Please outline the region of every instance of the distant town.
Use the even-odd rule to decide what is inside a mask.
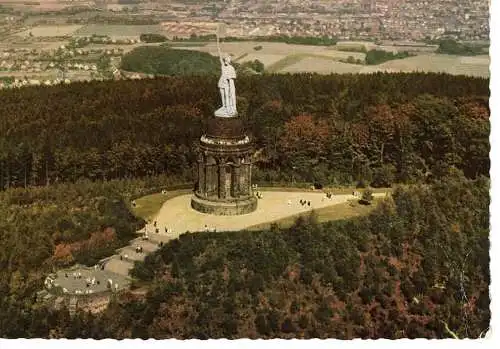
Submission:
[[[120,76],[119,68],[121,56],[143,44],[140,39],[142,34],[159,34],[170,40],[185,40],[213,35],[218,25],[223,24],[223,36],[243,40],[282,37],[321,38],[337,42],[363,42],[378,46],[406,48],[420,46],[420,53],[435,50],[440,40],[447,39],[485,47],[484,56],[488,53],[489,25],[488,0],[434,0],[430,1],[408,0],[302,0],[249,0],[215,1],[181,0],[175,2],[130,0],[44,0],[36,1],[4,0],[0,6],[0,88],[43,84],[48,85],[79,80],[105,79]],[[458,65],[451,74],[486,75],[489,59],[485,56],[455,63],[440,61],[441,66]],[[358,54],[335,61],[350,63],[362,58]],[[343,64],[340,72],[357,72],[357,67]],[[388,67],[385,71],[405,71],[399,67]],[[275,51],[263,52],[267,60]],[[333,68],[324,72],[338,72]],[[476,68],[477,63],[481,66],[481,72]]]
[[[172,21],[182,25],[185,20],[187,26],[205,21],[223,20],[230,25],[230,34],[236,36],[261,35],[272,35],[329,36],[344,40],[368,39],[373,40],[429,40],[449,37],[461,40],[488,40],[489,34],[489,0],[346,0],[240,0],[212,1],[181,0],[172,2],[139,0],[62,0],[34,1],[7,0],[2,2],[4,9],[10,7],[24,12],[14,16],[4,15],[0,23],[25,24],[26,11],[64,11],[69,14],[78,10],[101,13],[100,18],[105,17],[104,12],[112,12],[112,16],[120,15],[156,23]],[[88,15],[78,21],[83,23],[94,22],[96,16]],[[67,22],[75,22],[76,19],[67,18]]]

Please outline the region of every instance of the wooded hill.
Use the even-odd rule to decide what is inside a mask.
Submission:
[[[489,327],[489,247],[488,180],[482,178],[475,181],[466,180],[458,171],[452,171],[441,180],[429,186],[416,186],[406,190],[396,189],[392,200],[385,201],[368,217],[319,225],[313,219],[299,219],[292,228],[285,230],[273,229],[261,232],[185,234],[135,266],[134,275],[144,280],[153,280],[153,286],[145,300],[124,299],[110,308],[104,317],[130,325],[118,330],[119,336],[133,336],[161,338],[246,338],[323,338],[332,337],[341,339],[364,338],[418,338],[477,337]]]
[[[418,183],[408,190],[397,190],[393,202],[384,203],[370,217],[319,225],[312,220],[300,221],[290,229],[259,232],[185,235],[135,267],[134,275],[153,284],[145,299],[128,292],[100,316],[80,313],[72,319],[66,309],[55,311],[35,302],[34,292],[43,288],[43,278],[53,269],[76,262],[92,264],[126,241],[143,222],[132,215],[128,206],[132,198],[191,180],[196,141],[219,103],[216,76],[180,77],[133,81],[77,83],[70,86],[37,87],[0,91],[0,211],[0,337],[182,337],[371,337],[478,337],[489,323],[488,272],[489,186],[489,138],[488,80],[420,73],[416,74],[243,76],[237,80],[239,113],[255,136],[257,148],[255,181],[315,181],[328,184],[388,185],[394,183]]]
[[[130,209],[130,200],[136,197],[159,191],[162,186],[179,183],[179,178],[159,176],[146,180],[126,180],[102,182],[91,182],[85,179],[74,183],[53,184],[47,187],[13,188],[0,192],[0,309],[0,337],[46,337],[50,335],[49,329],[55,328],[53,321],[59,316],[64,319],[69,316],[66,311],[54,312],[35,302],[35,293],[44,288],[43,281],[47,275],[57,269],[77,263],[93,265],[99,260],[112,254],[116,248],[126,245],[128,241],[136,236],[135,232],[144,225],[144,221],[133,216]]]
[[[236,80],[239,113],[255,137],[258,155],[254,180],[289,181],[292,176],[298,181],[318,181],[324,184],[348,184],[359,181],[381,185],[396,182],[410,183],[424,180],[431,175],[439,176],[443,170],[452,165],[464,171],[466,176],[472,178],[489,173],[489,138],[488,79],[432,74],[380,74],[366,75],[286,75],[242,76]],[[0,188],[17,187],[89,179],[134,178],[166,174],[191,178],[196,144],[208,119],[219,106],[220,97],[216,88],[216,76],[189,76],[130,81],[77,83],[70,86],[36,87],[2,91],[0,97]]]
[[[66,256],[53,245],[56,238],[61,244],[83,238],[80,245],[106,248],[118,238],[126,236],[136,222],[120,208],[123,204],[117,193],[132,193],[156,184],[152,182],[126,181],[99,183],[84,182],[38,189],[11,189],[0,195],[0,232],[4,233],[0,258],[0,337],[105,338],[252,338],[415,338],[480,337],[489,327],[489,180],[484,177],[474,180],[466,179],[458,170],[451,168],[440,180],[395,191],[392,198],[385,201],[369,216],[319,225],[312,217],[299,219],[293,227],[282,230],[275,227],[267,231],[185,234],[146,258],[145,262],[136,264],[133,275],[149,285],[145,297],[128,291],[113,301],[106,311],[98,315],[80,312],[71,319],[67,309],[56,311],[34,302],[33,292],[41,288],[44,276],[52,267],[67,261]],[[78,234],[79,230],[95,231],[98,221],[103,227],[116,226],[116,234]],[[22,194],[35,200],[30,207],[15,206]],[[80,212],[78,203],[91,204]],[[81,257],[91,250],[81,249]]]

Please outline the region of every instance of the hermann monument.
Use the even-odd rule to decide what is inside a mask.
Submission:
[[[257,206],[257,200],[252,191],[251,177],[252,169],[252,154],[253,150],[252,141],[237,113],[235,83],[236,73],[229,55],[222,55],[219,45],[219,37],[217,34],[217,44],[221,68],[221,74],[218,84],[220,90],[222,105],[209,120],[205,133],[201,136],[198,149],[197,172],[197,179],[191,203],[192,208],[200,212],[217,215],[236,215],[249,213],[255,210]]]

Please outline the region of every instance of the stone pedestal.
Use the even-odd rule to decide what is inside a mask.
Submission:
[[[191,206],[200,212],[218,215],[236,215],[249,213],[255,210],[257,206],[257,201],[251,189],[252,141],[245,131],[241,121],[238,117],[226,118],[216,117],[210,120],[206,133],[200,139],[198,158],[198,178],[195,193],[191,201]]]

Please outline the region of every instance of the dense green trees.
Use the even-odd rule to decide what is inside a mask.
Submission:
[[[121,63],[121,68],[127,71],[139,72],[149,74],[172,75],[189,75],[214,74],[219,68],[220,64],[218,58],[204,52],[185,50],[171,49],[165,46],[142,46],[135,49],[123,56]],[[151,35],[146,37],[141,37],[141,39],[154,40],[158,40],[158,37],[151,37]]]
[[[468,44],[460,43],[452,39],[444,39],[439,41],[439,46],[436,52],[445,54],[458,55],[467,55],[471,56],[476,55],[485,54],[482,47]]]
[[[134,238],[136,230],[143,226],[144,222],[130,214],[129,203],[131,199],[179,182],[176,178],[163,176],[144,180],[128,180],[101,182],[82,180],[74,184],[53,184],[47,187],[14,188],[0,192],[0,308],[0,337],[26,337],[49,336],[51,331],[68,325],[63,323],[66,312],[50,312],[42,305],[35,303],[35,293],[43,288],[43,281],[47,274],[58,268],[76,263],[94,265],[97,261],[114,253],[114,249],[126,245],[130,239]],[[60,335],[68,334],[61,330]]]
[[[264,71],[264,64],[260,61],[257,59],[253,60],[255,61],[248,61],[243,63],[238,66],[239,70],[249,69],[254,72],[259,73],[263,73]]]
[[[247,38],[239,37],[233,37],[229,36],[221,38],[221,41],[230,42],[252,41],[261,42],[280,42],[290,44],[308,45],[329,46],[337,45],[336,44],[338,40],[335,38],[331,38],[327,36],[304,36],[302,37],[298,36],[276,35],[270,36],[259,36]],[[201,35],[191,34],[192,35],[188,38],[173,37],[173,41],[192,41],[197,42],[216,41],[216,34]]]
[[[121,307],[107,310],[101,317],[108,317],[112,311],[115,323],[131,317],[137,319],[131,324],[126,322],[125,329],[140,328],[146,331],[144,335],[159,338],[279,337],[288,338],[334,337],[339,338],[384,338],[416,337],[443,338],[450,337],[447,326],[460,337],[477,337],[488,328],[489,318],[488,196],[489,182],[484,176],[473,181],[465,178],[459,171],[453,170],[442,181],[396,190],[392,198],[385,201],[368,217],[317,225],[313,216],[299,219],[291,229],[280,231],[187,234],[169,243],[145,261],[136,265],[136,276],[153,281],[151,290],[144,300],[120,300]]]
[[[320,181],[324,184],[345,184],[363,180],[368,183],[419,182],[432,175],[440,177],[447,166],[453,165],[463,170],[467,177],[489,174],[489,137],[488,80],[445,75],[419,74],[334,75],[324,76],[310,74],[286,75],[241,76],[236,80],[239,113],[253,133],[259,153],[254,180],[283,181]],[[30,87],[19,90],[4,90],[0,94],[0,188],[36,185],[87,178],[91,179],[134,178],[164,173],[192,178],[191,165],[195,159],[195,145],[206,123],[220,104],[215,76],[195,77],[189,76],[151,79],[139,81],[93,82],[43,88]]]
[[[314,337],[447,337],[446,325],[461,337],[476,336],[488,327],[489,315],[488,196],[489,148],[488,80],[421,73],[416,74],[241,76],[237,81],[239,113],[255,137],[257,147],[255,180],[305,181],[334,184],[363,183],[382,185],[398,183],[427,183],[394,193],[394,200],[384,203],[369,218],[318,225],[313,218],[299,220],[291,230],[278,231],[184,235],[136,266],[133,276],[152,282],[153,287],[144,300],[130,294],[114,303],[100,316],[81,314],[69,321],[67,310],[54,312],[34,303],[33,292],[40,289],[47,271],[74,262],[92,263],[126,242],[141,223],[128,212],[130,198],[193,179],[191,166],[195,159],[195,143],[219,102],[215,76],[189,76],[130,81],[79,83],[63,86],[0,91],[0,189],[0,316],[0,336],[15,337],[49,336],[138,337]]]
[[[407,51],[394,53],[382,50],[373,49],[366,52],[365,63],[369,65],[375,65],[383,63],[390,60],[406,58],[411,55]]]
[[[148,33],[144,34],[141,34],[140,37],[141,42],[152,43],[163,42],[167,41],[167,39],[164,35],[153,33]]]

